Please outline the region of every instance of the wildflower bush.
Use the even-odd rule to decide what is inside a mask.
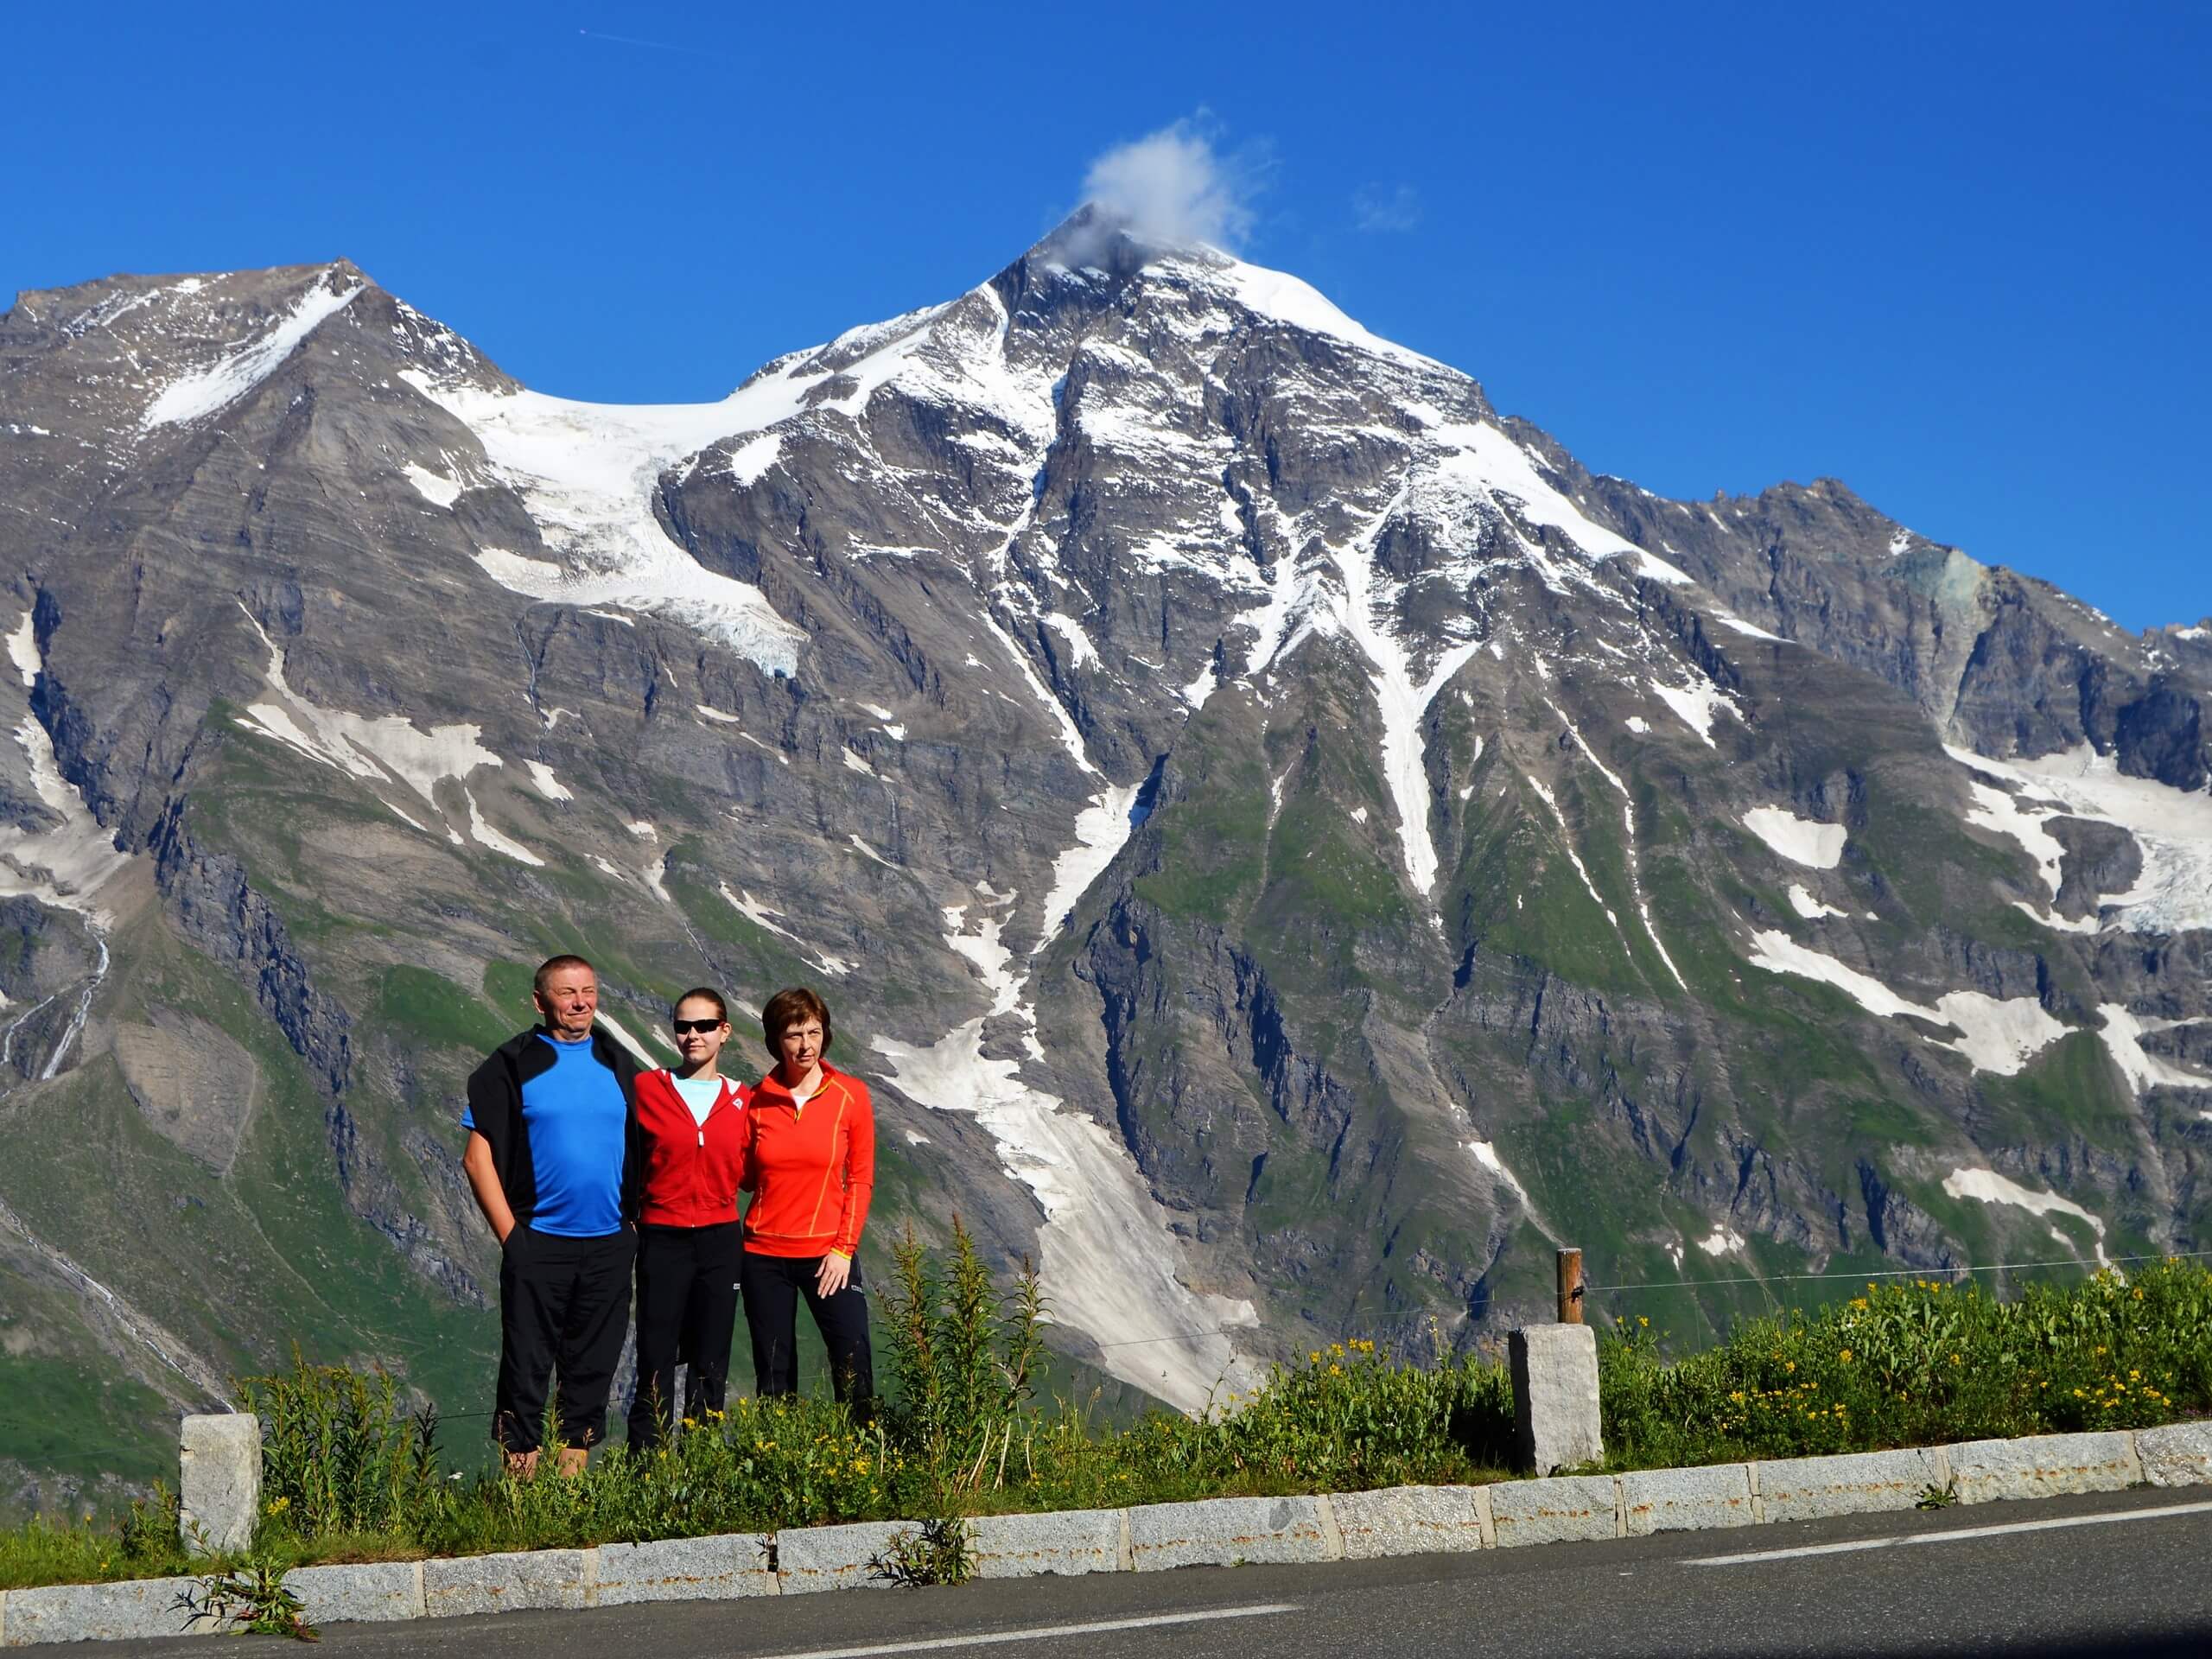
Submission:
[[[1196,1418],[1158,1410],[1122,1428],[1096,1424],[1081,1402],[1034,1399],[1042,1304],[1033,1274],[1001,1290],[959,1230],[942,1263],[906,1240],[883,1299],[888,1397],[858,1417],[826,1399],[739,1400],[649,1452],[606,1447],[580,1477],[452,1476],[442,1469],[436,1421],[408,1413],[390,1378],[305,1363],[240,1387],[265,1424],[264,1516],[251,1567],[593,1544],[884,1518],[916,1522],[910,1546],[883,1563],[887,1577],[918,1583],[960,1577],[957,1519],[966,1515],[1501,1478],[1509,1462],[1513,1407],[1503,1366],[1435,1348],[1426,1364],[1399,1363],[1363,1339],[1332,1344],[1276,1368],[1262,1387]],[[1745,1322],[1719,1347],[1676,1357],[1645,1319],[1619,1320],[1599,1344],[1605,1439],[1611,1467],[1656,1467],[2096,1427],[2138,1427],[2212,1409],[2212,1271],[2171,1261],[2127,1278],[2108,1272],[2071,1287],[2031,1287],[2012,1300],[1923,1281],[1878,1287],[1831,1307]],[[114,1524],[39,1522],[0,1535],[0,1586],[183,1572],[174,1499],[161,1492]]]
[[[366,1375],[340,1368],[309,1366],[295,1350],[292,1370],[238,1383],[241,1409],[258,1414],[264,1428],[264,1497],[268,1513],[304,1537],[390,1533],[419,1511],[437,1482],[435,1413],[410,1413],[400,1402],[395,1380],[382,1371]]]
[[[1648,1320],[1621,1320],[1600,1349],[1600,1395],[1606,1452],[1625,1466],[1664,1466],[1741,1458],[1816,1454],[1977,1438],[2149,1426],[2212,1408],[2212,1271],[2171,1260],[2127,1278],[2107,1270],[2075,1287],[2029,1286],[2015,1300],[1926,1280],[1877,1286],[1839,1306],[1748,1321],[1721,1346],[1669,1363]]]

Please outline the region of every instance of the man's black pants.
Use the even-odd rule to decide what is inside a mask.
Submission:
[[[847,1287],[826,1300],[817,1294],[816,1280],[823,1258],[786,1258],[748,1251],[743,1255],[741,1276],[746,1316],[753,1351],[757,1395],[765,1398],[795,1395],[799,1385],[796,1337],[797,1303],[803,1294],[827,1348],[834,1397],[841,1402],[865,1407],[874,1394],[866,1300],[859,1261],[853,1262]]]
[[[500,1276],[502,1342],[493,1436],[510,1453],[538,1450],[550,1375],[557,1369],[560,1382],[556,1403],[562,1440],[569,1447],[586,1447],[605,1440],[607,1404],[627,1322],[634,1236],[630,1230],[581,1239],[540,1232],[518,1224],[503,1247]]]
[[[732,1222],[695,1227],[639,1224],[637,1261],[637,1390],[628,1417],[628,1440],[632,1448],[645,1449],[664,1438],[669,1429],[679,1359],[690,1364],[681,1414],[689,1420],[723,1410],[736,1310],[742,1243],[741,1223]]]

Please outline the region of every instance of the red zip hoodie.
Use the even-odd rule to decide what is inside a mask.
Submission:
[[[695,1119],[666,1069],[641,1072],[636,1088],[637,1115],[645,1148],[645,1168],[640,1222],[661,1226],[695,1227],[737,1221],[736,1194],[745,1176],[751,1090],[724,1077],[721,1093],[702,1124]]]
[[[874,1182],[874,1140],[872,1104],[866,1084],[823,1062],[820,1090],[800,1107],[772,1069],[753,1089],[747,1117],[749,1143],[746,1176],[757,1192],[745,1218],[744,1247],[749,1253],[810,1259],[833,1250],[849,1258],[857,1251]]]

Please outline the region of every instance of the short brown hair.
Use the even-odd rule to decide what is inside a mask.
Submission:
[[[779,991],[766,1002],[761,1016],[765,1041],[772,1052],[777,1048],[782,1034],[791,1027],[810,1019],[819,1021],[823,1030],[823,1053],[827,1054],[834,1038],[830,1009],[818,994],[805,987],[791,987]]]
[[[588,960],[581,956],[573,954],[559,954],[547,959],[538,966],[533,977],[533,995],[540,997],[543,996],[548,981],[556,972],[580,968],[593,973],[595,981],[595,969]]]

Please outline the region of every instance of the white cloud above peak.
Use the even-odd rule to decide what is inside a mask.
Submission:
[[[1107,150],[1090,163],[1084,194],[1114,228],[1125,230],[1139,242],[1166,249],[1205,245],[1232,251],[1244,240],[1251,229],[1252,168],[1221,155],[1196,120],[1185,119]]]

